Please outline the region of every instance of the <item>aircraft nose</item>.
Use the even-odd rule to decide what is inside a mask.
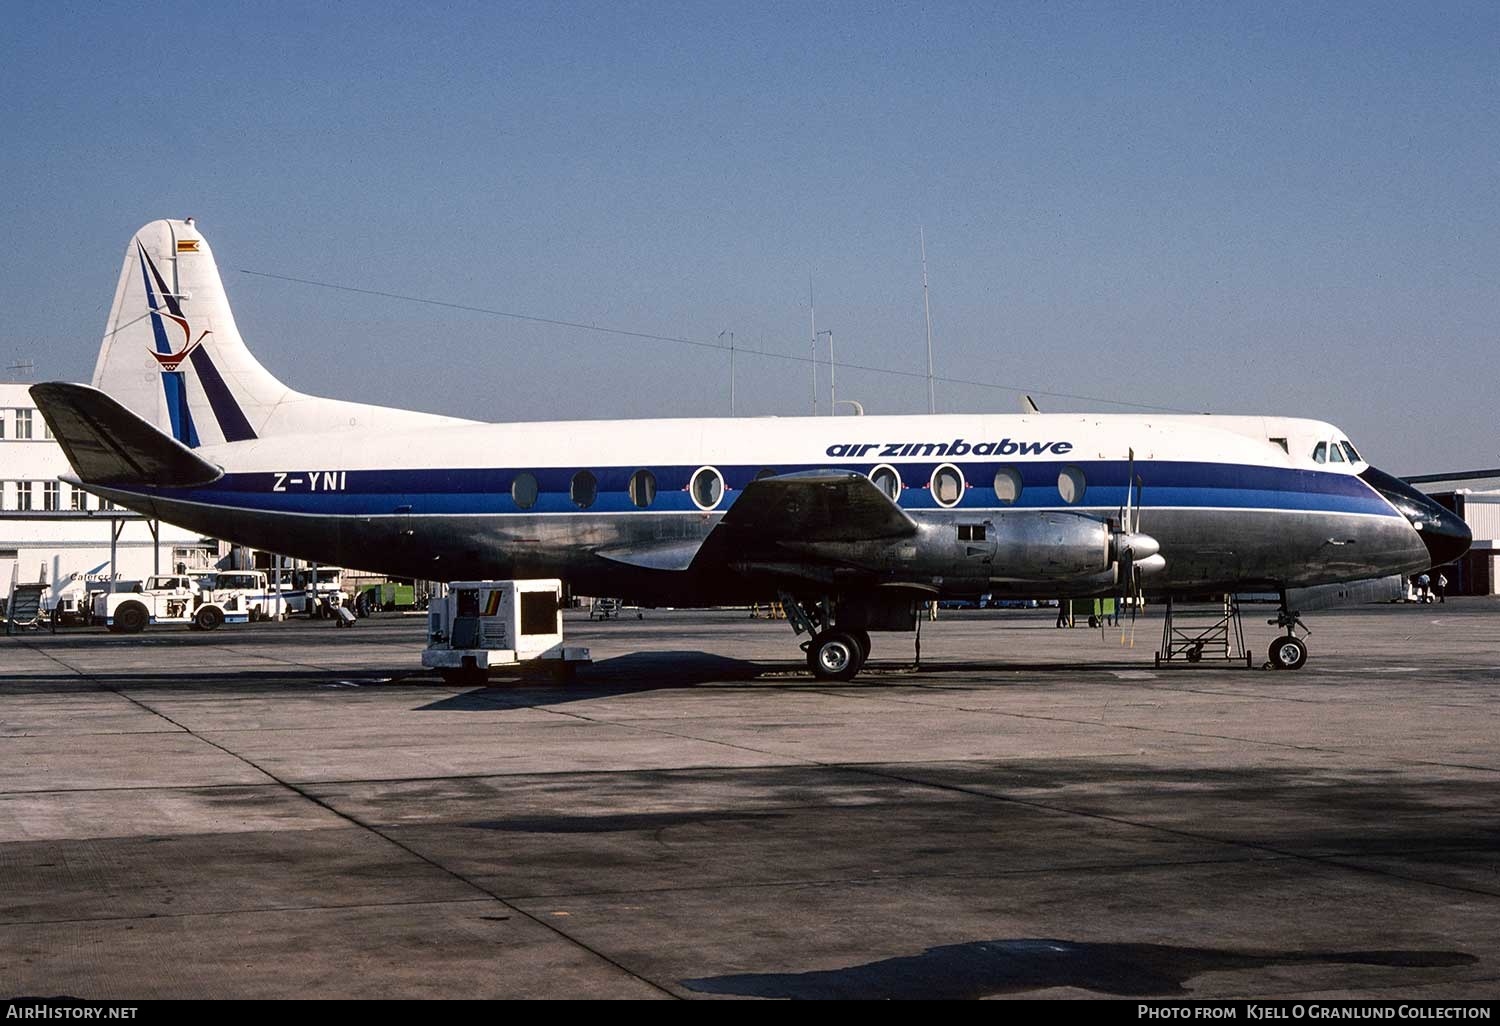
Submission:
[[[1429,499],[1427,503],[1430,508],[1428,517],[1418,526],[1422,540],[1430,554],[1433,567],[1451,563],[1468,551],[1472,542],[1472,532],[1466,523],[1455,514]]]
[[[1423,541],[1434,566],[1451,563],[1468,551],[1472,541],[1472,534],[1467,524],[1459,517],[1419,491],[1407,482],[1369,466],[1360,476],[1368,484],[1382,494],[1408,519]]]

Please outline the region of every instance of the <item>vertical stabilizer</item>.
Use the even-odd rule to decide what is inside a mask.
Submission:
[[[144,420],[188,447],[248,441],[269,435],[374,427],[411,427],[460,421],[426,414],[308,396],[288,388],[261,365],[245,346],[234,320],[211,249],[191,220],[157,220],[140,229],[129,242],[94,373],[92,384]]]
[[[276,406],[299,396],[275,378],[251,355],[238,332],[211,249],[191,221],[158,220],[137,231],[128,246],[92,383],[144,419],[188,446],[250,440],[259,436]]]

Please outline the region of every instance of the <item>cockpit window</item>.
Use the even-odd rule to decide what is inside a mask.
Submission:
[[[1322,464],[1327,462],[1327,454],[1328,446],[1327,442],[1318,442],[1312,454],[1315,462]]]
[[[1361,462],[1361,457],[1349,441],[1342,439],[1339,443],[1349,458],[1349,462],[1354,463]]]
[[[1330,445],[1329,454],[1329,463],[1345,463],[1345,458],[1338,444],[1336,442]]]

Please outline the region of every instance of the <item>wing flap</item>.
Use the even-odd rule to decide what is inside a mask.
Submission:
[[[84,483],[189,487],[211,483],[223,476],[223,470],[156,428],[101,391],[85,385],[56,382],[33,385],[29,391],[76,473]]]

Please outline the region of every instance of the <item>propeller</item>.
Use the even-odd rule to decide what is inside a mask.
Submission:
[[[1128,452],[1127,490],[1126,501],[1119,511],[1120,528],[1115,537],[1115,557],[1117,565],[1117,612],[1127,595],[1132,601],[1130,643],[1133,648],[1134,627],[1142,595],[1142,578],[1146,574],[1158,571],[1165,566],[1165,558],[1159,555],[1159,544],[1154,538],[1141,532],[1141,512],[1139,500],[1142,484],[1134,469],[1134,451],[1132,447]],[[1122,629],[1122,644],[1127,640]]]

